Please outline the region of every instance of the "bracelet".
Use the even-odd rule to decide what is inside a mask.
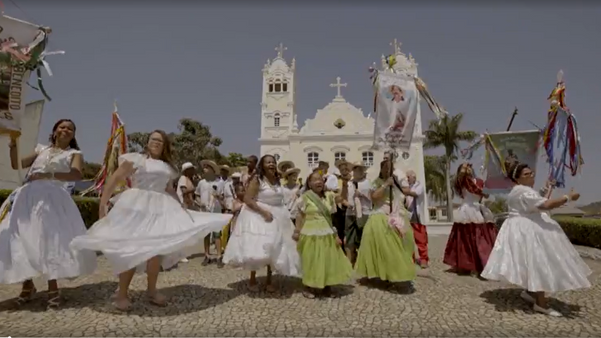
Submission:
[[[565,195],[563,196],[566,200],[566,202],[565,203],[571,202],[569,201],[571,200],[569,196],[570,195]]]

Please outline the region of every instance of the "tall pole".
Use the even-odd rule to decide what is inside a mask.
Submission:
[[[507,128],[506,131],[510,131],[512,125],[515,118],[518,114],[518,110],[516,106],[513,112]]]

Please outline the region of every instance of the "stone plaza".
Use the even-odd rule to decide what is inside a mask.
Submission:
[[[1,286],[0,331],[2,336],[22,337],[27,336],[86,336],[90,337],[109,336],[281,336],[397,337],[401,336],[480,337],[538,337],[542,336],[587,337],[601,336],[601,286],[599,282],[601,264],[599,252],[588,248],[578,248],[594,272],[590,279],[593,285],[591,289],[554,295],[550,305],[564,314],[564,318],[556,318],[534,313],[518,294],[522,291],[509,285],[448,273],[441,260],[446,240],[446,235],[432,235],[430,239],[431,267],[420,272],[415,284],[415,292],[408,294],[396,289],[360,286],[353,282],[336,290],[339,297],[331,299],[306,299],[301,294],[302,286],[298,280],[279,277],[275,279],[280,291],[273,294],[264,292],[250,293],[246,287],[248,275],[245,271],[227,267],[220,269],[213,265],[206,267],[201,266],[202,257],[197,257],[161,275],[159,285],[170,300],[169,307],[159,308],[148,304],[144,296],[145,275],[136,275],[133,284],[134,309],[128,314],[118,313],[110,306],[110,298],[117,288],[116,280],[104,258],[99,257],[99,268],[94,275],[61,282],[66,303],[59,311],[45,311],[45,293],[40,291],[34,300],[19,310],[12,309],[11,305],[20,290],[20,285]],[[36,281],[39,288],[46,289],[41,281]]]

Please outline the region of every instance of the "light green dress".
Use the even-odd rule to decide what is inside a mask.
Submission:
[[[350,280],[352,273],[352,267],[337,241],[337,233],[332,224],[331,214],[336,211],[335,197],[333,193],[328,192],[323,199],[311,191],[303,193],[296,206],[299,212],[304,216],[304,224],[301,230],[297,247],[301,260],[303,274],[302,281],[305,286],[318,289],[322,289],[327,286],[343,284]]]
[[[393,194],[394,199],[392,216],[405,223],[403,228],[405,232],[402,237],[389,223],[390,207],[390,196],[387,190],[385,198],[375,204],[364,228],[356,264],[357,274],[362,277],[373,278],[378,278],[384,281],[394,282],[413,281],[416,276],[416,268],[413,260],[414,246],[414,239],[408,213],[404,206],[404,196],[398,188],[394,187]],[[383,182],[380,178],[372,183],[372,192],[381,187]]]

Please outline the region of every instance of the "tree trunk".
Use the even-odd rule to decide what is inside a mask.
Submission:
[[[445,165],[445,174],[447,198],[447,217],[448,221],[452,223],[453,221],[453,197],[452,193],[450,177],[451,177],[451,162],[449,158],[447,158]]]

